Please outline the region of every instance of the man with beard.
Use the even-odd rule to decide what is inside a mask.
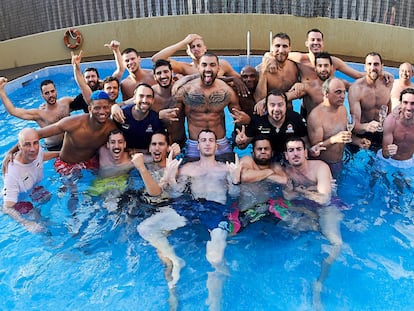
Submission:
[[[322,91],[324,98],[322,102],[312,110],[307,121],[308,134],[310,145],[317,145],[321,151],[318,157],[329,165],[333,177],[337,178],[342,169],[343,165],[342,161],[345,144],[351,141],[351,132],[346,130],[347,122],[347,113],[344,104],[346,90],[343,82],[336,78],[329,78],[322,84]]]
[[[407,88],[414,88],[414,83],[411,82],[413,75],[413,69],[411,64],[406,62],[406,63],[401,64],[399,68],[399,79],[394,80],[393,86],[391,92],[392,109],[394,110],[400,103],[400,95],[403,90]]]
[[[340,224],[343,216],[339,209],[344,205],[337,197],[332,198],[333,182],[330,170],[327,164],[319,160],[307,160],[308,156],[304,141],[297,137],[292,137],[286,140],[286,147],[285,158],[289,162],[285,170],[289,180],[283,191],[285,199],[290,200],[293,209],[303,207],[309,211],[317,214],[321,232],[328,240],[332,246],[327,257],[322,261],[320,274],[314,285],[313,292],[313,300],[315,309],[320,310],[320,295],[322,288],[322,284],[327,277],[331,266],[338,256],[341,250],[343,243],[340,228]],[[299,218],[298,225],[301,221]]]
[[[134,94],[134,104],[129,104],[122,107],[123,113],[125,116],[124,122],[118,124],[118,128],[123,132],[130,153],[143,152],[147,152],[150,142],[151,136],[153,133],[164,129],[164,127],[156,112],[151,110],[154,100],[154,91],[150,85],[141,82],[136,88]]]
[[[171,63],[172,69],[174,73],[183,76],[197,74],[201,56],[203,56],[207,50],[207,48],[201,36],[197,34],[189,34],[182,40],[172,45],[165,48],[152,56],[152,60],[154,63],[158,60],[163,59],[169,60]],[[246,97],[248,93],[238,74],[226,60],[220,59],[219,61],[220,69],[218,73],[218,78],[219,78],[226,82],[232,83],[238,94]],[[191,57],[192,63],[178,61],[171,59],[172,55],[185,46],[186,48],[187,55]]]
[[[354,82],[349,89],[348,99],[351,113],[355,120],[355,126],[353,131],[357,136],[352,143],[361,148],[368,148],[370,147],[376,151],[381,148],[382,138],[382,132],[377,131],[382,127],[379,121],[379,113],[382,105],[388,106],[388,112],[391,112],[391,102],[390,95],[392,83],[387,86],[384,82],[383,67],[382,59],[380,54],[376,52],[369,52],[365,59],[365,69],[366,73],[365,77],[359,79]]]
[[[269,90],[277,89],[286,92],[298,81],[300,80],[299,75],[299,71],[297,65],[294,61],[287,59],[291,48],[291,41],[289,36],[285,33],[278,33],[273,36],[272,43],[272,52],[264,55],[262,64],[260,66],[260,71],[258,84],[254,94],[254,99],[258,102],[264,99]],[[289,100],[287,104],[289,110],[293,110],[292,104]]]
[[[315,53],[315,71],[317,75],[318,79],[311,80],[307,82],[301,83],[297,83],[293,86],[291,91],[285,95],[291,100],[302,97],[302,102],[300,115],[306,119],[307,117],[314,108],[323,101],[324,97],[322,90],[322,85],[327,79],[331,77],[332,68],[333,68],[332,60],[331,55],[325,52]]]
[[[57,92],[53,81],[47,80],[42,81],[40,85],[41,94],[45,102],[44,108],[34,109],[16,108],[5,92],[4,88],[7,82],[6,77],[0,77],[0,97],[6,110],[12,115],[21,119],[35,121],[41,128],[54,123],[69,115],[70,111],[70,105],[74,99],[70,97],[64,97],[57,100]],[[61,150],[64,133],[60,133],[46,138],[44,144],[49,151],[56,151]]]
[[[186,141],[186,136],[184,124],[185,115],[183,110],[177,105],[172,94],[173,77],[173,73],[171,65],[169,61],[160,59],[155,62],[153,70],[154,75],[157,85],[152,86],[155,95],[154,98],[154,102],[151,109],[158,113],[160,118],[162,121],[170,136],[170,141],[179,144],[182,148]]]
[[[414,159],[413,155],[414,151],[414,88],[406,88],[401,92],[400,99],[400,107],[398,112],[389,114],[384,122],[384,132],[382,144],[382,150],[378,151],[377,155],[392,165],[401,168],[410,168],[414,167]]]
[[[213,131],[218,137],[218,148],[216,156],[220,159],[225,160],[233,159],[234,155],[230,144],[226,137],[225,120],[224,108],[227,106],[236,124],[248,124],[251,118],[240,109],[238,98],[233,89],[221,80],[216,79],[219,71],[219,62],[216,55],[207,52],[200,58],[199,69],[199,77],[188,82],[178,89],[174,96],[178,104],[184,105],[185,114],[187,118],[189,138],[187,141],[186,155],[190,160],[199,159],[199,152],[197,148],[197,141],[198,133],[203,129],[207,129]]]
[[[311,80],[316,80],[317,76],[315,70],[315,53],[323,52],[324,48],[324,42],[323,33],[318,29],[312,29],[307,32],[307,38],[304,45],[308,48],[308,53],[294,52],[289,52],[289,58],[297,63],[299,68],[301,80],[303,82],[307,82]],[[335,71],[338,70],[343,73],[355,79],[363,77],[364,74],[348,66],[344,61],[337,57],[332,56],[333,69],[332,70],[331,75],[334,75]]]
[[[274,155],[274,160],[278,161],[282,159],[286,139],[290,136],[295,136],[304,137],[307,141],[307,131],[305,122],[297,112],[293,111],[287,110],[286,97],[284,92],[277,90],[271,90],[265,99],[265,103],[267,108],[267,115],[261,116],[255,115],[247,128],[243,127],[242,130],[235,129],[237,133],[235,142],[240,149],[244,149],[252,141],[254,137],[260,134],[263,134],[270,138]]]
[[[134,91],[139,84],[144,83],[149,85],[153,85],[156,83],[154,79],[153,75],[151,71],[140,67],[140,56],[138,56],[138,52],[133,48],[126,48],[122,53],[122,57],[124,65],[129,73],[128,77],[121,81],[121,85],[122,99],[125,101],[133,97],[134,95]]]

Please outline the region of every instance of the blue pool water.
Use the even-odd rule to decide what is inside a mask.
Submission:
[[[74,218],[67,209],[68,195],[60,190],[61,182],[54,171],[52,161],[45,165],[45,184],[53,194],[52,200],[40,208],[51,235],[32,235],[7,216],[0,214],[0,310],[168,310],[168,289],[164,276],[164,268],[154,249],[137,234],[136,227],[141,219],[128,219],[102,207],[102,201],[88,196],[87,191],[94,176],[86,171],[78,182],[81,203]],[[375,155],[367,151],[361,151],[348,161],[338,184],[338,195],[351,207],[344,212],[342,227],[344,246],[339,257],[332,267],[322,292],[322,300],[325,310],[414,310],[414,231],[413,170],[398,170],[378,165]],[[322,260],[331,246],[319,232],[292,232],[267,222],[259,222],[250,226],[240,234],[230,238],[225,256],[229,267],[229,275],[224,281],[222,310],[312,310],[312,285],[319,273]],[[209,236],[201,226],[183,227],[170,235],[169,239],[176,251],[186,262],[176,289],[180,310],[205,310],[207,272],[213,271],[205,258],[205,243]],[[31,108],[40,105],[39,82],[49,77],[56,82],[59,96],[78,94],[69,66],[59,66],[34,73],[9,84],[7,89],[13,102],[20,107]],[[17,132],[28,123],[10,116],[0,106],[0,117],[4,128],[0,132],[0,156],[16,143]],[[97,65],[103,78],[112,72],[114,62],[102,62]],[[246,57],[229,58],[235,68],[240,69]],[[143,185],[136,172],[132,172],[130,180],[137,187]],[[261,58],[251,58],[251,64],[256,65]],[[150,67],[150,60],[144,60],[143,67]],[[395,69],[387,69],[395,74]]]

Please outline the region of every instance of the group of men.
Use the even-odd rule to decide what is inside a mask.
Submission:
[[[191,206],[170,201],[138,226],[138,233],[158,249],[161,258],[170,268],[169,287],[173,289],[178,280],[183,261],[174,252],[164,234],[198,218],[210,231],[211,240],[207,244],[206,258],[219,272],[222,267],[227,234],[241,230],[245,225],[266,216],[273,216],[282,222],[289,224],[290,200],[308,200],[322,232],[335,247],[323,266],[317,284],[321,285],[342,244],[339,227],[341,214],[332,202],[332,181],[341,173],[343,153],[347,143],[362,148],[372,148],[387,161],[412,165],[414,149],[414,90],[411,80],[413,74],[411,64],[401,64],[399,81],[384,72],[382,58],[377,52],[370,52],[365,59],[365,74],[354,70],[340,59],[323,52],[323,33],[317,29],[310,29],[305,42],[309,53],[290,52],[290,37],[282,32],[273,37],[272,50],[264,55],[262,63],[256,68],[245,66],[238,75],[229,63],[209,52],[201,36],[193,34],[155,54],[153,71],[140,68],[140,56],[134,48],[127,48],[121,54],[117,40],[107,44],[114,54],[117,66],[113,75],[100,81],[97,69],[87,68],[82,75],[80,68],[82,53],[71,55],[74,75],[82,94],[74,99],[69,97],[58,98],[54,83],[49,80],[42,82],[41,89],[45,104],[36,109],[16,108],[5,93],[6,78],[0,77],[0,98],[7,111],[16,117],[37,122],[41,129],[25,129],[21,131],[14,159],[5,166],[4,211],[33,232],[44,230],[37,222],[21,215],[30,211],[19,208],[19,193],[30,191],[42,178],[42,161],[56,156],[55,170],[68,178],[83,169],[99,169],[101,178],[123,174],[135,167],[142,177],[147,195],[152,198],[163,197],[173,198],[186,192],[192,194]],[[261,192],[261,196],[243,206],[229,208],[228,196],[238,199],[240,183],[249,185],[269,183],[283,188],[283,197],[274,198],[273,190]],[[233,143],[226,136],[225,107],[235,122]],[[182,47],[186,47],[192,63],[180,62],[169,58]],[[210,307],[217,310],[219,302],[211,285],[218,283],[208,280]],[[246,156],[239,160],[232,147],[245,148],[252,143],[252,156]],[[356,79],[352,84],[333,77],[336,69]],[[293,111],[291,100],[303,97],[301,113]],[[43,138],[48,152],[42,152],[38,141]],[[381,106],[387,106],[388,115],[380,117]],[[182,150],[186,164],[175,158]],[[84,114],[69,115],[72,110],[84,110]],[[344,104],[348,90],[349,112]],[[130,74],[119,83],[125,69]],[[123,101],[117,104],[120,89]],[[20,165],[29,173],[22,175]],[[185,119],[189,128],[185,132]],[[43,189],[42,196],[48,196]]]

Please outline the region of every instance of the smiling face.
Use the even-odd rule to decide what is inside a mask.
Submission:
[[[109,96],[111,101],[114,102],[115,102],[119,94],[119,84],[117,81],[113,80],[114,81],[105,82],[104,85],[103,89]]]
[[[171,86],[172,80],[172,72],[167,65],[163,65],[158,67],[154,70],[154,78],[159,85],[163,88],[167,88]]]
[[[109,151],[110,155],[114,161],[120,160],[124,151],[125,153],[126,146],[126,142],[124,136],[121,132],[117,132],[115,133],[110,135],[107,143],[107,147]]]
[[[290,43],[288,39],[278,38],[280,37],[275,37],[272,42],[272,53],[278,62],[283,63],[287,60],[289,52],[290,52]]]
[[[97,122],[101,124],[106,122],[109,118],[111,111],[111,105],[108,99],[99,99],[97,100],[92,100],[89,106],[90,118]]]
[[[308,49],[308,51],[314,54],[318,53],[323,51],[324,47],[323,35],[319,32],[316,32],[312,31],[311,33],[310,31],[307,37],[307,40],[305,41],[305,45]]]
[[[140,62],[140,57],[134,52],[132,51],[128,53],[124,53],[122,56],[124,64],[127,69],[130,73],[133,73],[137,71],[140,67],[139,68]]]
[[[136,110],[142,113],[147,113],[151,109],[154,99],[154,93],[151,87],[150,87],[146,85],[139,85],[135,91],[134,100],[135,106],[135,110]]]
[[[404,63],[400,65],[399,70],[399,78],[404,81],[411,81],[411,80],[413,76],[413,70],[411,64],[407,63]]]
[[[99,86],[99,79],[97,74],[96,71],[92,70],[85,71],[84,74],[84,78],[86,82],[91,89],[93,91],[97,90]]]
[[[325,81],[326,80],[330,77],[332,69],[332,65],[330,63],[329,59],[325,58],[317,58],[315,61],[316,65],[315,66],[315,71],[318,77],[321,81]]]
[[[285,100],[282,96],[274,95],[270,94],[267,98],[267,109],[269,117],[273,119],[274,121],[279,122],[283,122],[285,118],[286,114],[286,104]]]
[[[206,86],[211,86],[214,82],[218,74],[219,70],[219,63],[217,57],[208,55],[204,55],[200,58],[200,62],[198,67],[199,69],[200,76],[202,83]]]

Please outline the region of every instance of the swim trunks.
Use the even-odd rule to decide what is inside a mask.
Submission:
[[[22,202],[18,202],[13,206],[15,210],[19,212],[21,214],[26,214],[30,212],[33,208],[33,204],[31,202],[23,201]]]
[[[392,158],[385,158],[382,153],[382,149],[379,149],[377,153],[377,157],[383,161],[397,168],[407,169],[408,168],[413,168],[414,166],[414,155],[412,158],[405,160],[396,160]]]
[[[91,186],[88,190],[88,193],[92,196],[99,196],[103,194],[112,190],[123,192],[126,190],[128,181],[128,175],[119,175],[121,176],[102,178],[98,178],[93,181]]]
[[[332,176],[335,180],[339,176],[343,168],[343,160],[341,160],[337,162],[329,162],[325,161],[325,163],[327,163],[330,168]]]
[[[90,159],[89,160],[76,163],[70,163],[63,161],[60,157],[56,158],[54,165],[56,172],[57,172],[61,175],[67,176],[68,175],[78,172],[83,169],[97,170],[99,167],[99,163],[98,158],[95,156]]]
[[[273,199],[272,198],[265,202],[258,203],[251,208],[243,211],[236,208],[227,216],[231,225],[230,233],[236,233],[240,231],[246,227],[250,224],[258,221],[264,218],[271,219],[274,221],[278,222],[285,219],[289,213],[289,208],[291,205],[290,201],[284,199],[280,197],[277,197]]]
[[[224,230],[229,231],[230,229],[227,215],[231,212],[231,208],[227,206],[220,203],[203,199],[193,200],[189,200],[186,198],[179,198],[171,203],[171,207],[181,216],[185,217],[189,223],[196,224],[200,224],[204,225],[207,229],[212,230],[216,228],[220,228]]]

